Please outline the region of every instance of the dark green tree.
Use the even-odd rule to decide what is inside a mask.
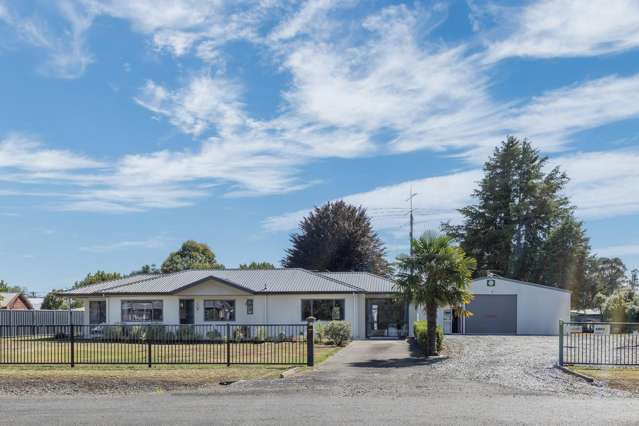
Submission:
[[[533,271],[532,276],[539,277],[539,283],[571,290],[573,294],[573,304],[580,307],[583,296],[581,293],[585,286],[586,263],[589,255],[589,241],[581,223],[569,215],[558,226],[553,229],[545,243],[540,257]]]
[[[94,273],[90,273],[86,275],[86,277],[81,280],[74,283],[73,288],[79,288],[94,284],[118,279],[123,278],[122,274],[115,272],[107,272],[99,270]]]
[[[567,198],[560,194],[569,178],[557,168],[544,172],[548,159],[544,157],[526,140],[508,137],[494,152],[484,166],[484,175],[473,195],[476,203],[459,210],[464,219],[461,225],[444,224],[443,229],[447,234],[456,239],[467,254],[478,260],[478,274],[492,271],[504,276],[529,281],[540,281],[545,272],[539,270],[538,265],[543,257],[549,239],[555,229],[571,217],[572,211]]]
[[[242,270],[251,269],[255,270],[262,269],[275,269],[274,265],[268,262],[262,261],[264,262],[256,262],[254,261],[248,264],[241,264],[239,265],[239,269],[244,269]]]
[[[606,295],[610,295],[617,289],[629,283],[626,275],[627,269],[623,261],[617,257],[613,258],[601,257],[598,260],[598,272],[600,276],[600,291]]]
[[[216,256],[207,244],[198,242],[191,240],[184,242],[179,250],[171,253],[163,263],[160,270],[165,273],[175,272],[190,269],[223,269],[224,265],[217,263]]]
[[[282,262],[284,266],[290,268],[297,267],[311,270],[339,272],[344,271],[365,271],[384,275],[389,272],[389,265],[385,258],[385,248],[378,235],[374,231],[370,220],[364,208],[350,205],[343,201],[327,202],[322,207],[316,207],[299,225],[300,229],[298,233],[291,235],[290,240],[293,246],[286,251],[286,256]]]

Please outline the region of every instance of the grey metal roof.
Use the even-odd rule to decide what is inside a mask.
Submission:
[[[224,270],[189,270],[168,274],[145,276],[129,277],[129,281],[118,280],[72,290],[63,294],[80,296],[118,294],[169,294],[177,292],[208,279],[216,279],[230,285],[252,293],[268,294],[303,293],[341,293],[364,292],[361,288],[321,274],[301,269],[244,270],[234,269]]]
[[[71,289],[63,293],[66,295],[90,295],[92,294],[97,295],[102,294],[106,290],[136,282],[160,276],[157,274],[141,274],[118,279],[94,284],[79,288]]]
[[[368,293],[392,293],[396,292],[393,281],[385,277],[366,272],[321,272],[322,275],[332,278],[362,289],[363,290]]]
[[[537,287],[542,288],[547,290],[551,290],[563,292],[571,294],[572,292],[569,290],[564,289],[547,285],[529,282],[508,278],[502,277],[495,274],[493,276],[483,277],[477,278],[473,280],[473,282],[482,281],[489,279],[493,279],[506,281],[514,283]]]

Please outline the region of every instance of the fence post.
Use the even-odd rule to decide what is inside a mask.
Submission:
[[[70,333],[70,366],[73,367],[75,366],[75,352],[74,347],[75,339],[74,334],[75,336],[74,329],[74,325],[70,323],[69,327]]]
[[[227,364],[226,362],[227,367],[230,367],[231,363],[231,361],[230,357],[231,351],[230,352],[231,345],[230,325],[228,322],[226,325],[226,358]]]
[[[147,338],[147,354],[148,368],[151,368],[152,366],[152,343],[150,338]],[[147,335],[149,334],[147,329]]]
[[[313,325],[315,318],[311,316],[307,318],[307,366],[314,366],[314,332]]]
[[[564,365],[564,324],[563,320],[560,320],[559,323],[559,365],[562,366]]]

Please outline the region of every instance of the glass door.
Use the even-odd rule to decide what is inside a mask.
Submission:
[[[393,299],[387,298],[381,299],[367,299],[366,304],[367,308],[366,313],[366,322],[367,326],[366,337],[379,337],[398,338],[405,337],[407,333],[406,327],[405,308],[405,304],[396,302]]]
[[[181,299],[179,302],[179,310],[180,324],[194,324],[194,299]]]

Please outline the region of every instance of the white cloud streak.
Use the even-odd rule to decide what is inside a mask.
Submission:
[[[80,247],[80,251],[98,253],[134,249],[156,249],[165,247],[167,243],[167,237],[153,237],[142,240],[127,240],[119,241],[107,244],[103,244]]]
[[[592,56],[620,52],[639,47],[639,3],[634,0],[617,0],[613,1],[599,0],[580,1],[576,0],[545,0],[532,3],[524,8],[491,8],[498,11],[498,21],[504,26],[498,29],[500,34],[508,31],[507,35],[489,43],[489,50],[485,58],[486,62],[492,62],[511,57],[535,57],[542,58]]]

